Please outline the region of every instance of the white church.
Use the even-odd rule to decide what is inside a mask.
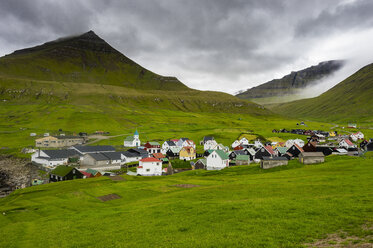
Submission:
[[[141,142],[139,138],[139,134],[137,130],[136,130],[133,136],[129,136],[125,138],[124,143],[124,147],[137,147],[141,145]]]

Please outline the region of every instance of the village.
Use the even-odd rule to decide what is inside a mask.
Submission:
[[[229,146],[220,143],[211,136],[205,136],[198,144],[202,152],[197,152],[197,144],[192,140],[185,137],[165,141],[161,143],[154,141],[141,142],[139,133],[136,129],[133,135],[126,137],[120,150],[110,145],[87,145],[87,133],[79,133],[79,135],[71,136],[60,135],[54,136],[47,134],[35,140],[36,149],[32,150],[31,162],[50,175],[45,180],[33,179],[32,185],[76,179],[96,177],[104,175],[113,176],[124,173],[134,176],[156,176],[169,175],[186,170],[220,170],[231,166],[255,164],[259,164],[261,169],[267,169],[279,166],[287,165],[289,160],[299,160],[299,163],[308,164],[323,163],[327,155],[342,155],[357,156],[367,151],[373,151],[373,139],[364,139],[364,134],[360,132],[342,135],[338,134],[337,131],[328,131],[296,129],[288,130],[284,129],[278,130],[274,129],[272,133],[290,133],[307,136],[306,141],[299,139],[290,139],[285,142],[270,142],[262,143],[259,139],[250,141],[244,137],[236,140]]]

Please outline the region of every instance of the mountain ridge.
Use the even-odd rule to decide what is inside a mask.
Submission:
[[[269,106],[269,108],[278,113],[291,117],[302,118],[306,118],[315,120],[364,122],[369,123],[373,123],[373,109],[370,107],[373,106],[373,98],[371,97],[373,94],[373,63],[370,63],[362,68],[318,97]]]
[[[328,76],[342,68],[345,62],[344,60],[330,60],[321,62],[317,65],[311,66],[304,69],[298,71],[294,71],[278,79],[274,79],[255,87],[250,88],[243,92],[236,94],[236,96],[242,99],[246,99],[255,100],[260,98],[281,97],[288,95],[288,96],[292,96],[301,93],[303,89]]]
[[[65,37],[50,41],[40,45],[28,48],[18,50],[0,58],[0,76],[9,77],[16,77],[52,81],[78,82],[108,84],[140,89],[147,88],[165,90],[192,90],[175,77],[162,76],[152,72],[141,66],[118,51],[97,35],[93,31],[89,31],[80,35]]]

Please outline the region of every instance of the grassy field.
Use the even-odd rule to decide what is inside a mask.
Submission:
[[[359,229],[362,224],[373,221],[373,163],[372,159],[345,157],[328,157],[325,164],[303,166],[296,161],[291,161],[289,165],[264,171],[256,165],[232,167],[221,171],[191,171],[164,177],[133,177],[125,176],[126,181],[115,182],[105,177],[56,183],[18,190],[6,198],[0,200],[0,237],[0,247],[150,247],[297,247],[340,230],[344,230],[359,235],[372,235],[372,230],[363,232]],[[103,203],[95,197],[114,193],[122,198]],[[177,184],[192,184],[200,187],[188,188],[176,187]]]
[[[216,92],[191,91],[165,92],[153,90],[139,90],[110,85],[101,85],[89,83],[65,83],[50,81],[30,81],[19,79],[0,78],[0,109],[0,153],[9,153],[19,155],[21,148],[34,145],[34,137],[30,137],[30,133],[36,133],[40,135],[47,132],[51,134],[59,134],[59,128],[63,133],[72,134],[82,132],[91,133],[98,130],[108,131],[113,135],[124,135],[108,140],[103,140],[97,144],[122,145],[124,136],[132,134],[138,128],[142,142],[153,140],[159,141],[186,136],[198,142],[204,136],[211,135],[224,144],[229,145],[240,136],[246,136],[251,139],[262,137],[272,140],[284,140],[298,136],[290,134],[273,134],[271,130],[285,128],[300,128],[295,124],[301,120],[284,118],[268,111],[255,104],[248,101],[239,99],[227,94]],[[307,128],[328,130],[334,125],[317,122],[309,122]]]

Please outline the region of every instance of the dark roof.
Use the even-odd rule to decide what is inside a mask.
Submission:
[[[121,156],[122,152],[102,152],[102,154],[111,160],[120,160],[121,158]]]
[[[46,154],[47,154],[49,158],[53,159],[68,158],[75,156],[79,156],[81,154],[75,150],[71,149],[64,149],[62,150],[41,150]]]
[[[121,153],[126,157],[136,157],[141,156],[141,154],[136,152],[124,151],[126,152]]]
[[[97,161],[102,161],[111,160],[103,154],[101,153],[88,153],[90,154],[86,154],[90,156]]]
[[[53,170],[49,173],[55,175],[57,175],[63,177],[67,175],[70,171],[74,169],[74,167],[64,166],[66,165],[61,165],[59,166],[58,166]]]
[[[270,161],[270,160],[274,161],[279,160],[287,160],[287,158],[283,157],[266,157],[266,156],[261,159],[263,160]]]
[[[109,145],[95,146],[90,146],[74,145],[76,146],[72,146],[80,152],[82,153],[86,153],[103,152],[114,152],[115,150],[115,148],[114,147]]]
[[[172,141],[166,141],[166,143],[170,146],[176,146],[176,144]]]
[[[203,142],[207,142],[209,140],[214,140],[214,137],[210,136],[206,136],[203,138]]]
[[[237,155],[246,155],[246,154],[245,150],[235,150],[230,153],[235,153]]]
[[[101,152],[97,153],[89,153],[88,155],[95,159],[97,161],[115,160],[120,160],[122,152]]]

